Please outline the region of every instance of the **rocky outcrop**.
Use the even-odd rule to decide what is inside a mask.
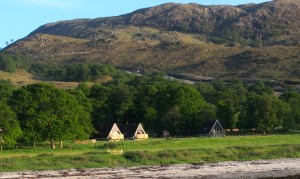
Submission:
[[[101,39],[110,38],[112,39],[116,36],[102,29],[116,28],[119,26],[125,26],[148,27],[171,31],[176,31],[200,34],[208,36],[214,43],[235,42],[255,46],[262,45],[285,44],[292,44],[298,41],[300,38],[299,30],[300,26],[300,6],[298,0],[278,0],[259,4],[249,4],[237,6],[205,6],[193,3],[191,4],[182,4],[170,3],[148,8],[138,10],[131,13],[116,17],[89,19],[81,19],[52,23],[42,26],[29,35],[39,33],[89,39]]]

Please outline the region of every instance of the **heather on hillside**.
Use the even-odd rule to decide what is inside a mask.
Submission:
[[[204,6],[196,3],[188,4],[182,4],[170,3],[138,10],[121,16],[91,19],[77,19],[69,21],[61,21],[43,25],[31,33],[25,38],[11,44],[3,50],[6,54],[24,55],[29,58],[22,59],[17,67],[25,67],[29,69],[32,64],[46,65],[50,64],[64,68],[58,70],[52,67],[51,74],[56,73],[52,78],[70,81],[69,76],[63,77],[66,70],[74,63],[81,62],[89,64],[108,64],[114,67],[127,69],[132,71],[180,73],[219,78],[244,78],[261,79],[292,80],[299,81],[300,74],[299,69],[299,44],[300,8],[298,0],[276,0],[259,4],[247,4],[236,6]],[[16,68],[14,62],[8,59],[0,60],[0,69],[12,71]],[[92,75],[85,79],[81,79],[81,81],[98,78]],[[32,71],[39,70],[33,67]]]

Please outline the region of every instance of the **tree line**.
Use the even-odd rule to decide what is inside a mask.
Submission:
[[[75,62],[77,63],[72,63],[61,66],[54,65],[50,64],[36,63],[32,64],[28,70],[29,72],[44,78],[57,81],[74,82],[74,81],[81,82],[86,82],[90,81],[97,82],[101,81],[103,77],[108,77],[106,76],[113,77],[113,78],[121,75],[125,76],[127,74],[126,73],[122,71],[117,69],[110,65],[96,64],[90,64],[82,62]]]
[[[169,130],[172,135],[194,135],[199,133],[199,127],[205,121],[218,119],[225,128],[233,129],[237,128],[247,130],[255,129],[262,132],[287,131],[292,128],[300,128],[300,94],[290,89],[279,97],[273,96],[273,89],[261,82],[250,85],[245,85],[239,80],[233,80],[227,83],[216,81],[212,83],[198,83],[191,85],[165,79],[159,75],[120,77],[104,84],[96,83],[92,87],[83,82],[75,89],[67,90],[59,89],[49,84],[41,83],[24,86],[17,89],[10,81],[0,80],[0,127],[3,131],[3,138],[6,143],[52,141],[65,140],[86,139],[94,135],[102,124],[115,122],[124,124],[137,123],[143,123],[148,133],[154,135],[163,130]]]
[[[11,54],[2,52],[4,53],[0,53],[0,71],[13,72],[17,70],[25,70],[37,76],[46,80],[62,81],[67,82],[91,82],[89,81],[96,82],[101,82],[106,81],[105,78],[119,78],[128,76],[129,74],[121,70],[119,70],[108,64],[96,64],[81,62],[77,62],[66,64],[59,65],[55,64],[50,61],[36,62],[33,58],[16,53],[17,54]]]

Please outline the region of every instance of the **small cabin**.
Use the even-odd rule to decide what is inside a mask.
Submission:
[[[214,137],[224,137],[226,133],[222,126],[218,120],[213,120],[215,121],[208,121],[203,123],[200,128],[200,135],[202,135]]]
[[[130,124],[128,125],[119,125],[121,132],[125,135],[123,136],[127,139],[133,139],[137,140],[148,139],[148,135],[145,131],[142,125],[140,124]]]
[[[96,134],[95,138],[100,139],[108,140],[113,141],[117,141],[124,140],[124,136],[116,124],[115,123],[113,124],[106,124],[99,126],[101,127],[97,129],[98,133],[99,134]]]

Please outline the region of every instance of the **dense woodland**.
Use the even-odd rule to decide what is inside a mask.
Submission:
[[[300,129],[300,94],[290,89],[279,97],[274,96],[272,88],[259,81],[254,84],[244,84],[238,79],[226,83],[215,81],[211,83],[198,83],[191,85],[175,81],[164,79],[162,74],[152,74],[140,76],[132,75],[108,65],[80,63],[67,64],[63,66],[57,66],[45,63],[28,63],[28,59],[26,64],[23,57],[16,55],[0,54],[0,70],[12,72],[17,69],[22,69],[46,79],[65,81],[75,81],[82,82],[76,89],[68,90],[59,89],[46,83],[34,84],[18,88],[9,81],[1,80],[0,85],[0,127],[3,131],[3,138],[6,143],[51,141],[56,140],[87,139],[95,134],[100,125],[107,123],[120,123],[124,124],[137,123],[142,123],[149,134],[154,135],[163,130],[169,130],[173,136],[195,135],[199,134],[199,128],[204,121],[218,119],[226,130],[238,128],[247,131],[255,130],[260,133],[281,132],[286,132],[291,129]],[[99,78],[110,77],[108,81],[99,83]],[[87,81],[94,82],[92,86],[88,86]]]
[[[239,80],[233,80],[228,83],[224,83],[216,81],[212,83],[199,83],[191,85],[165,79],[160,75],[153,74],[144,76],[120,75],[113,80],[104,84],[96,83],[92,87],[82,82],[76,89],[68,90],[62,90],[46,83],[42,83],[25,86],[17,89],[11,82],[2,80],[0,84],[0,103],[1,107],[0,118],[0,128],[4,130],[3,139],[8,143],[54,140],[86,139],[94,135],[101,124],[114,122],[126,124],[135,123],[143,123],[144,127],[150,134],[154,135],[165,129],[169,130],[172,135],[196,135],[201,124],[205,121],[218,119],[224,127],[230,129],[237,128],[247,130],[255,129],[263,133],[278,131],[287,131],[292,128],[300,128],[300,94],[291,89],[279,97],[273,96],[273,89],[261,82],[251,85],[245,85]]]

